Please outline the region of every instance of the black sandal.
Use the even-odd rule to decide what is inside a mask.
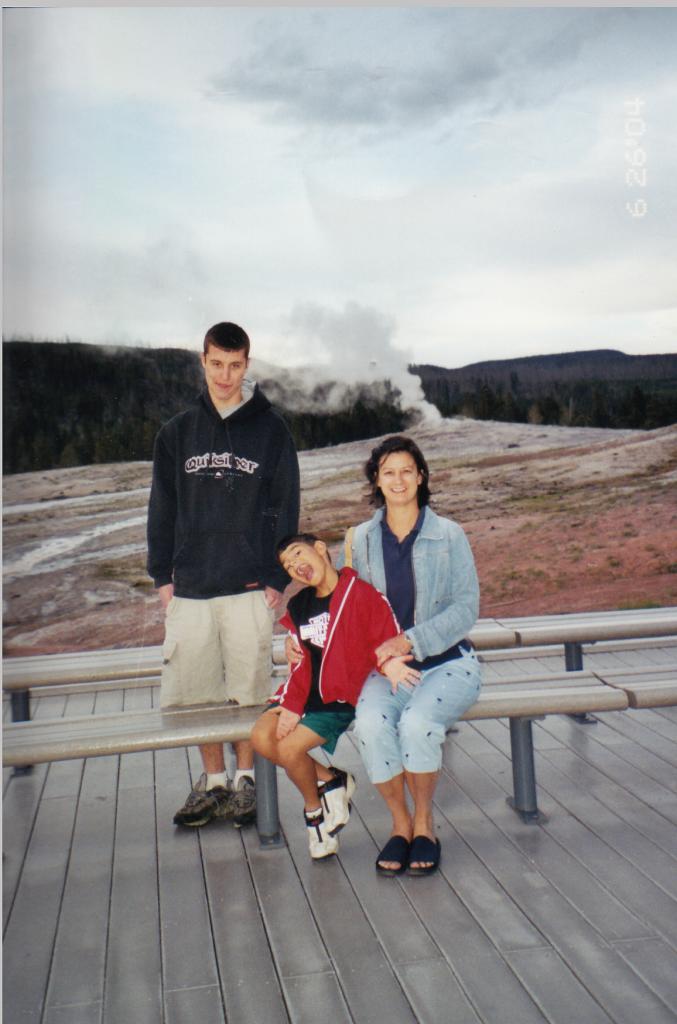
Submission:
[[[410,843],[406,838],[400,835],[395,835],[390,838],[379,854],[376,861],[376,871],[384,876],[391,877],[401,874],[406,870],[409,861],[410,851]],[[400,866],[396,869],[383,867],[380,862],[383,861],[398,862]]]
[[[429,875],[435,872],[440,864],[441,848],[439,839],[432,840],[424,835],[418,835],[412,841],[409,856],[409,862],[424,863],[428,865],[424,867],[414,867],[408,866],[407,873],[413,876]]]

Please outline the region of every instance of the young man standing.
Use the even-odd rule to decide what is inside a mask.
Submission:
[[[165,424],[156,437],[148,518],[148,568],[167,616],[161,687],[161,707],[230,701],[245,705],[264,703],[269,697],[273,613],[288,579],[276,558],[276,543],[298,527],[299,475],[296,450],[286,425],[257,386],[246,379],[250,342],[245,330],[232,323],[218,323],[206,333],[202,358],[206,387],[194,405]],[[226,774],[222,743],[200,745],[204,771],[175,817],[174,824],[197,827],[215,818],[232,817],[238,827],[255,819],[253,749],[249,740],[234,743],[238,770],[232,784]]]

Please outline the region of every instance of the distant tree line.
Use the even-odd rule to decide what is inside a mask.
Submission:
[[[149,460],[159,427],[193,400],[204,383],[198,354],[184,350],[11,340],[3,343],[4,473],[11,473],[108,462]],[[630,357],[616,352],[594,352],[491,362],[452,371],[428,365],[410,368],[421,378],[426,397],[446,416],[461,415],[486,420],[649,429],[677,422],[677,356]],[[399,392],[387,382],[340,387],[340,399],[333,399],[333,384],[317,385],[311,393],[292,389],[290,375],[281,370],[276,376],[259,382],[285,418],[299,450],[368,438],[406,429],[409,420],[399,407]]]
[[[110,462],[151,459],[154,439],[161,425],[193,401],[204,383],[198,354],[184,350],[97,346],[81,343],[36,342],[14,340],[3,342],[3,472],[10,473]],[[297,412],[278,405],[300,450],[366,438],[403,429],[407,422],[397,403],[397,392],[383,387],[372,395],[369,386],[350,388],[340,410],[321,412]]]
[[[615,428],[653,429],[677,422],[677,356],[626,356],[622,353],[602,350],[547,357],[533,357],[479,364],[458,370],[449,370],[432,366],[417,366],[410,369],[421,377],[424,394],[446,416],[462,415],[477,419],[542,424]]]

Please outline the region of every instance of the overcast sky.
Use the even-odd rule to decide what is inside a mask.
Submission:
[[[382,360],[383,353],[452,367],[486,359],[604,347],[635,353],[675,352],[677,319],[677,8],[35,8],[4,10],[4,336],[196,347],[209,324],[231,318],[249,330],[258,357],[287,366]],[[637,98],[642,102],[639,119],[625,103]]]

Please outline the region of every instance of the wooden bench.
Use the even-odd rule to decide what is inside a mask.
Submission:
[[[190,746],[212,742],[231,742],[249,738],[254,724],[264,706],[249,707],[209,705],[168,710],[158,709],[58,719],[44,719],[14,723],[4,729],[3,764],[19,768],[45,762]],[[255,754],[255,765],[257,785],[257,828],[261,845],[267,847],[280,845],[276,773],[273,764]]]
[[[673,671],[589,672],[582,669],[582,644],[612,639],[677,635],[677,609],[662,609],[649,613],[597,613],[502,620],[480,620],[470,635],[478,652],[514,651],[523,647],[565,645],[566,672],[542,673],[485,682],[477,703],[462,717],[466,720],[508,717],[510,724],[514,793],[510,803],[525,823],[544,820],[537,806],[531,721],[551,713],[584,716],[591,712],[677,704],[677,677]],[[19,721],[4,727],[3,764],[19,767],[47,761],[246,739],[261,709],[218,706],[162,711],[131,712],[74,719]],[[5,660],[3,687],[24,702],[17,714],[27,720],[29,690],[53,692],[56,687],[97,688],[103,686],[152,685],[159,680],[160,647]],[[275,768],[263,759],[257,759],[257,824],[263,845],[275,845],[279,840]],[[274,647],[275,672],[284,672],[282,639],[277,638]]]

